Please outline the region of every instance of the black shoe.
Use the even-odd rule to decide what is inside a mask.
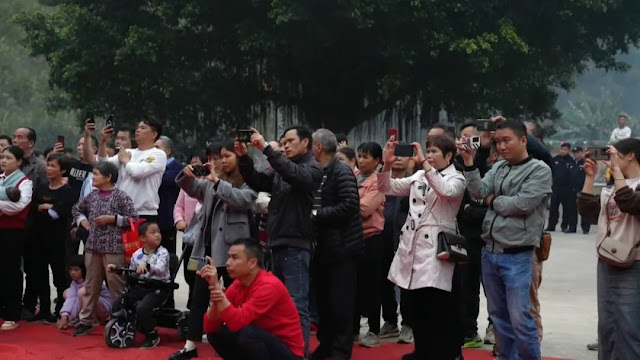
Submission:
[[[87,334],[91,332],[93,329],[93,327],[92,326],[81,323],[80,323],[76,325],[76,329],[74,333],[73,334],[74,337],[82,336]]]
[[[583,234],[586,235],[590,234],[589,233],[589,230],[583,230]]]
[[[32,322],[35,321],[36,317],[35,313],[27,309],[23,308],[21,314],[21,319],[28,322]]]
[[[154,348],[159,344],[160,340],[157,331],[153,331],[149,333],[148,333],[145,340],[140,347],[140,349],[145,350]]]
[[[316,350],[309,356],[309,360],[324,360],[328,358],[329,358],[329,354],[326,353],[328,352],[321,350]]]
[[[197,348],[189,351],[186,350],[186,348],[182,348],[182,349],[169,356],[169,360],[186,360],[191,359],[199,357],[198,356]]]
[[[36,321],[40,321],[49,325],[56,324],[58,320],[56,316],[50,313],[40,313],[35,317]]]
[[[574,229],[567,229],[562,232],[569,234],[578,232]]]
[[[417,358],[415,352],[413,352],[403,355],[401,359],[404,360],[416,360]]]
[[[543,231],[548,232],[555,232],[555,228],[548,227]]]

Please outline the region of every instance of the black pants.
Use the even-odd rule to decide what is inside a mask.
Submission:
[[[312,275],[316,288],[319,323],[317,337],[320,343],[315,352],[335,359],[350,359],[353,345],[353,324],[352,320],[354,316],[357,281],[357,261],[354,257],[332,262],[318,262],[323,259],[315,259],[312,269]]]
[[[194,284],[196,276],[196,272],[188,270],[187,266],[183,266],[183,275],[189,287],[188,299],[187,304],[187,309],[191,309],[191,303],[193,291]],[[183,254],[184,252],[183,260],[184,264],[187,264],[190,258],[193,249],[193,245],[188,245],[184,244],[183,247]]]
[[[589,233],[591,224],[591,222],[589,218],[582,216],[580,216],[581,222],[581,227],[584,233]]]
[[[161,242],[161,246],[165,247],[171,254],[176,254],[177,247],[176,242],[176,233],[177,231],[175,227],[173,227],[169,229],[165,229],[161,230],[161,236],[162,240]]]
[[[133,285],[113,303],[112,312],[118,312],[123,306],[123,301],[125,307],[129,309],[135,308],[137,330],[145,334],[148,334],[154,331],[157,322],[153,315],[153,309],[160,307],[167,296],[168,290],[137,285]]]
[[[51,310],[51,294],[49,280],[49,266],[53,277],[53,283],[56,289],[58,301],[54,312],[58,314],[64,303],[63,293],[70,286],[70,280],[65,262],[66,248],[68,234],[67,227],[59,229],[48,229],[49,233],[40,231],[35,243],[29,246],[35,246],[40,249],[35,251],[34,275],[36,283],[35,287],[40,306],[40,312],[49,313]]]
[[[385,237],[383,241],[383,246],[381,278],[381,294],[382,316],[385,322],[395,325],[397,325],[397,313],[398,305],[396,298],[395,284],[388,280],[388,274],[395,254],[394,243],[392,238]],[[402,318],[402,325],[411,327],[410,321],[412,317],[405,296],[406,290],[400,288],[400,311]]]
[[[196,341],[201,341],[203,332],[203,318],[209,306],[210,298],[210,292],[208,288],[208,284],[205,280],[196,275],[192,289],[191,305],[188,323],[188,329],[187,340]],[[231,285],[232,281],[229,276],[226,270],[226,267],[217,267],[218,275],[223,277],[224,283],[227,288]]]
[[[576,193],[570,188],[554,188],[551,200],[551,205],[549,219],[549,229],[555,229],[559,219],[559,208],[561,204],[563,211],[562,217],[561,230],[567,230],[572,232],[576,232],[577,222],[577,214]]]
[[[477,334],[478,328],[477,319],[479,315],[480,297],[480,288],[482,275],[481,270],[481,252],[485,242],[479,237],[467,237],[468,241],[468,255],[469,259],[467,263],[458,265],[461,276],[462,295],[460,299],[463,307],[463,314],[462,318],[463,324],[463,338],[469,338],[473,337]]]
[[[2,254],[2,261],[0,261],[0,308],[2,309],[1,316],[5,321],[19,321],[21,316],[21,299],[23,287],[23,274],[21,270],[21,261],[23,253],[24,239],[25,230],[21,229],[0,229],[0,254]]]
[[[231,332],[226,326],[222,326],[217,332],[206,335],[209,342],[220,356],[226,360],[297,360],[302,359],[302,357],[294,355],[288,347],[275,336],[255,325],[250,325],[241,329],[237,332]]]
[[[455,320],[457,307],[453,293],[434,288],[423,288],[408,291],[408,300],[414,314],[413,331],[415,342],[416,359],[426,359],[453,360],[460,352],[460,347],[456,338],[458,330],[456,329],[457,321]]]
[[[380,328],[381,288],[382,253],[383,241],[381,233],[365,239],[365,255],[359,259],[357,275],[358,289],[356,300],[356,310],[354,314],[354,333],[359,333],[361,311],[363,310],[368,319],[369,331],[379,336]]]

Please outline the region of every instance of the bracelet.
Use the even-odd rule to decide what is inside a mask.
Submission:
[[[424,159],[421,163],[421,167],[424,167],[424,163],[428,160],[426,159]]]

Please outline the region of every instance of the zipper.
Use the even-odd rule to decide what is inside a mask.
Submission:
[[[492,233],[495,221],[499,215],[498,216],[497,212],[491,224],[489,234],[492,240],[492,252],[494,252],[495,248],[495,240],[493,237]],[[512,168],[510,165],[508,171],[503,178],[500,184],[498,194],[500,194],[503,192],[502,189],[504,182],[510,173],[510,172]],[[499,195],[494,195],[494,198],[498,196]]]

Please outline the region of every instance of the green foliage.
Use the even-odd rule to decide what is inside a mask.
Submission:
[[[143,112],[151,111],[168,123],[170,133],[178,138],[199,140],[251,122],[254,110],[268,102],[298,107],[312,126],[326,126],[341,132],[397,103],[410,105],[419,100],[425,109],[438,109],[443,104],[455,120],[502,110],[506,115],[557,119],[556,88],[571,88],[573,73],[583,71],[588,60],[598,67],[616,70],[625,68],[613,56],[638,42],[640,31],[640,2],[609,0],[525,0],[516,2],[500,0],[475,1],[463,0],[334,0],[312,1],[286,0],[160,0],[132,1],[110,0],[48,0],[56,8],[24,12],[15,19],[27,32],[26,43],[34,55],[44,55],[49,63],[52,87],[65,95],[52,97],[53,109],[99,108],[132,122]]]

